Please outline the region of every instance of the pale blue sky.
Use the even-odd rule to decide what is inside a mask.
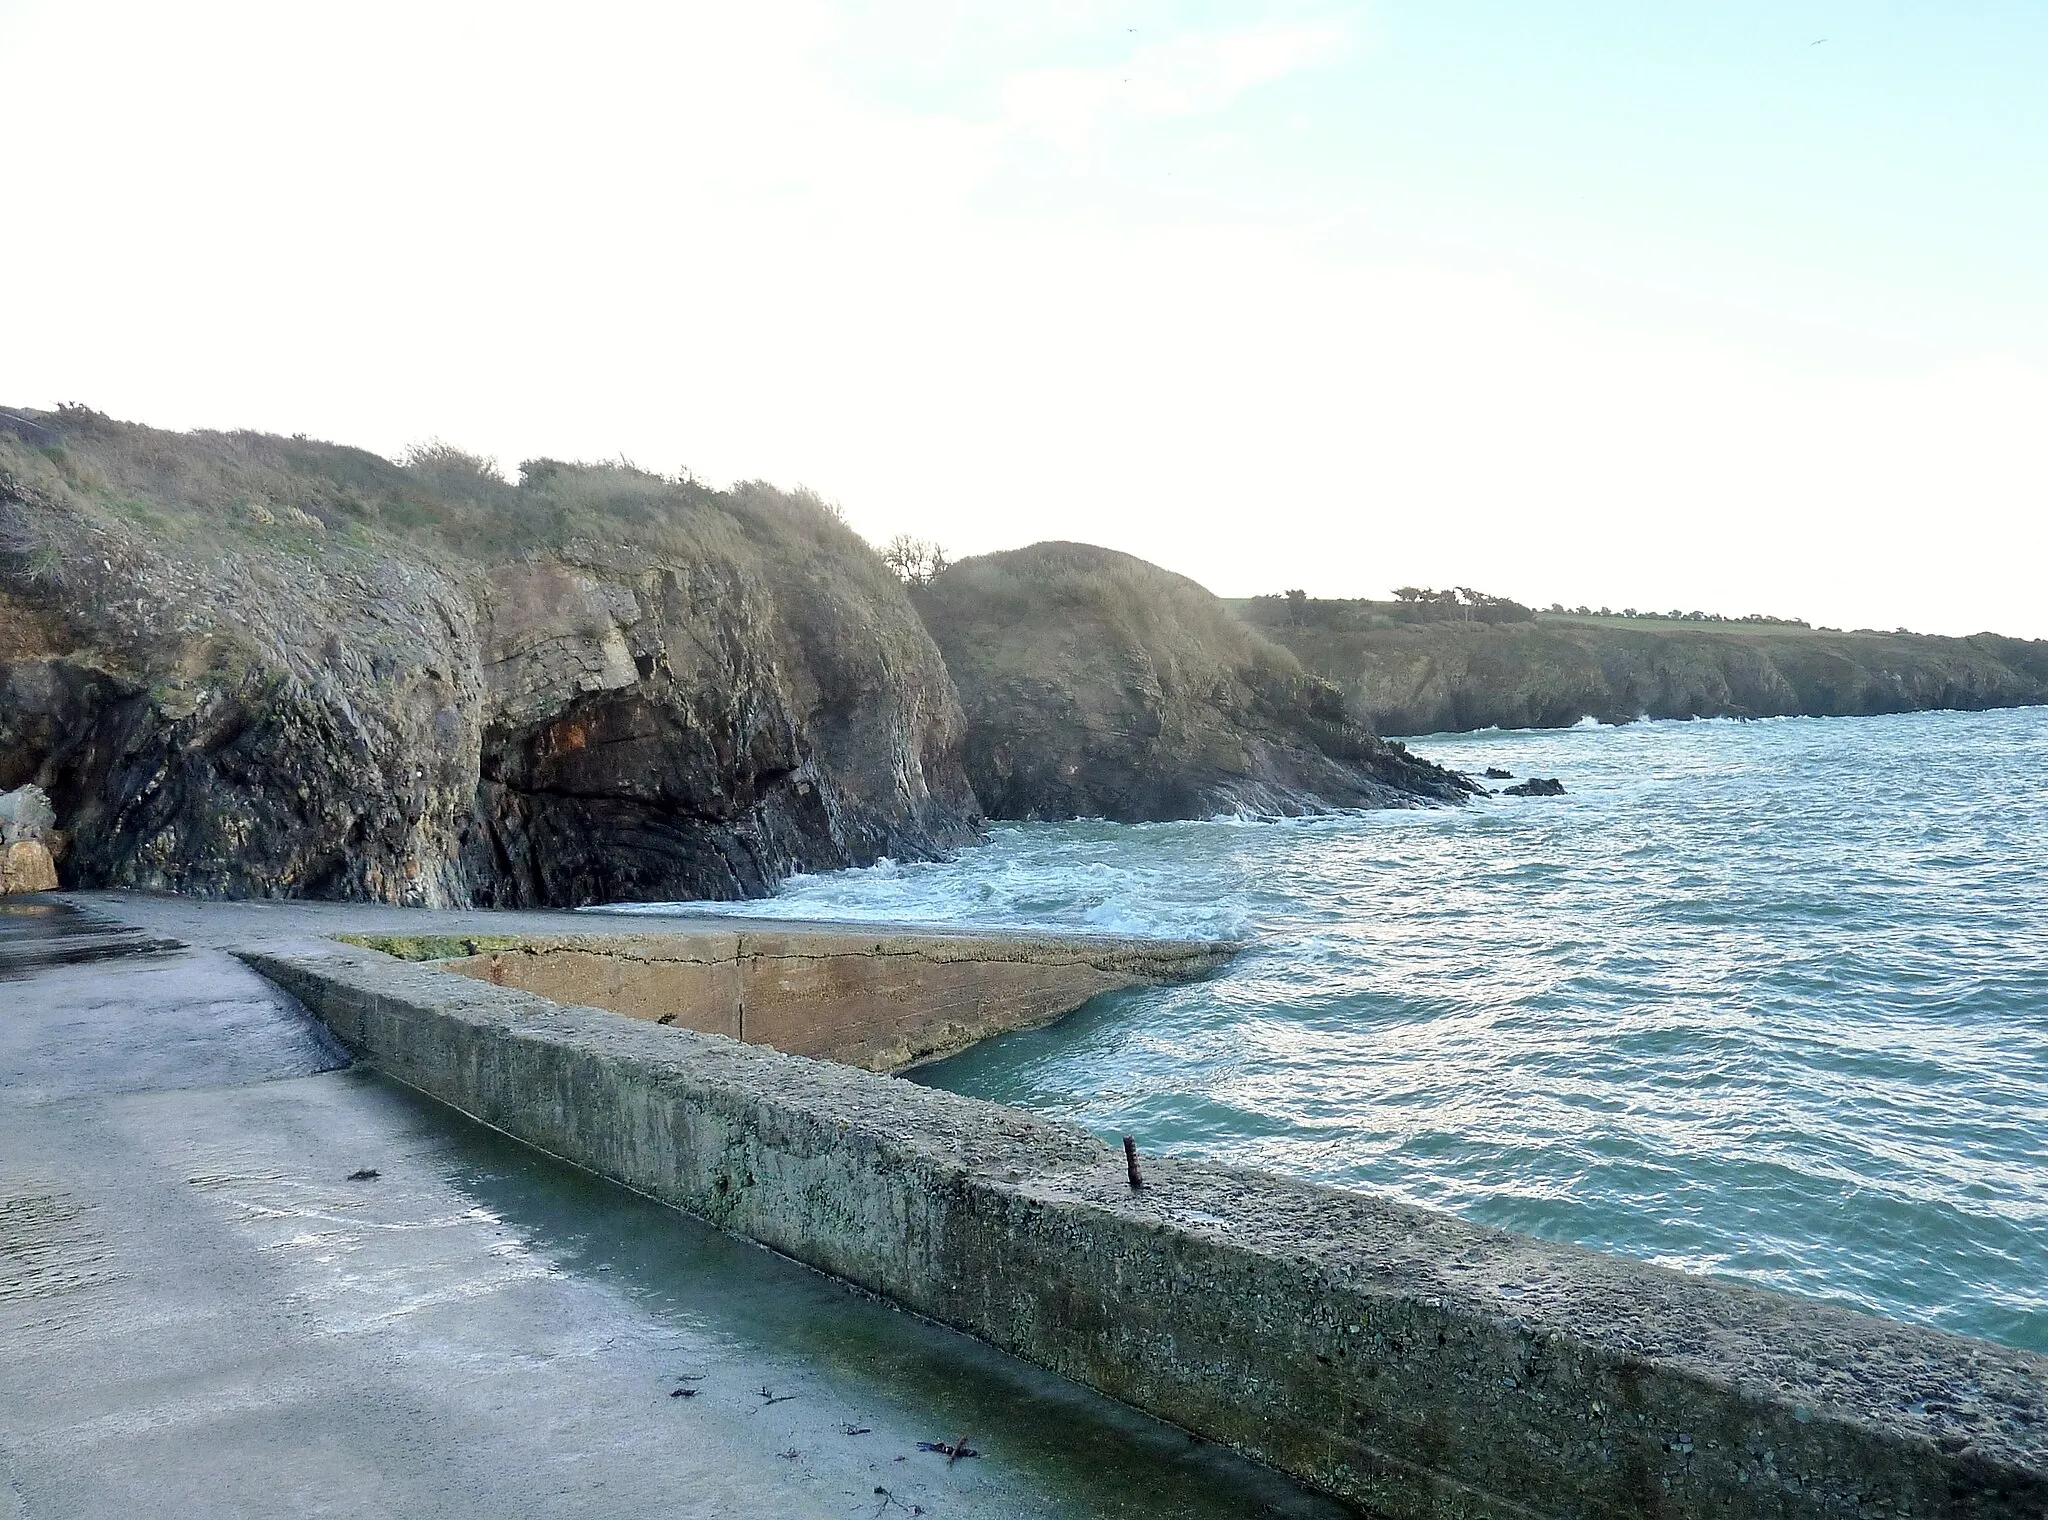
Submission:
[[[1023,70],[1095,69],[1127,79],[1133,54],[1191,32],[1291,26],[1329,36],[1296,70],[1209,113],[1142,115],[1104,109],[1082,155],[1026,140],[976,190],[990,217],[1163,224],[1247,221],[1286,228],[1344,255],[1511,275],[1588,310],[1660,326],[1735,334],[1793,362],[1829,365],[1996,349],[2041,354],[2048,337],[2048,6],[2021,4],[1533,4],[1499,0],[1406,0],[1372,5],[1111,5],[1068,8],[1086,21],[1050,24],[1035,7],[848,7],[860,19],[831,72],[872,99],[906,110],[986,121],[1002,116],[1004,86]]]
[[[0,271],[16,294],[0,389],[15,404],[76,398],[151,423],[302,430],[391,451],[431,434],[499,455],[628,455],[652,466],[811,483],[874,537],[907,527],[971,552],[1060,535],[1116,544],[1236,594],[1299,584],[1331,596],[1457,580],[1536,600],[1779,611],[1839,624],[2048,633],[2048,456],[2048,6],[2011,4],[1066,4],[397,4],[283,8],[248,0],[0,0],[0,63],[20,180]]]

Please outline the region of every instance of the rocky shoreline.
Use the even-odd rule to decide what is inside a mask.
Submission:
[[[917,596],[816,496],[745,483],[723,491],[621,465],[525,461],[514,485],[483,461],[437,446],[397,464],[355,448],[251,433],[166,434],[73,407],[0,419],[0,788],[43,787],[70,847],[57,864],[65,885],[138,887],[220,897],[295,897],[502,908],[765,895],[792,873],[941,856],[978,838],[983,817],[1179,818],[1238,811],[1284,813],[1457,801],[1470,785],[1375,738],[1336,691],[1188,581],[1107,551],[1040,545],[1037,568],[1094,555],[1076,574],[1010,578],[1005,598],[989,596],[990,564],[964,563]],[[1015,621],[1036,686],[993,681],[973,653],[993,617]],[[1114,614],[1073,621],[1071,591],[1116,561]]]

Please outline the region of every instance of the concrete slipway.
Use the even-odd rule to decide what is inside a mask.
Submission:
[[[504,1138],[360,1067],[302,1009],[218,947],[288,948],[330,931],[476,933],[483,917],[277,904],[224,905],[87,893],[70,899],[130,927],[60,935],[58,921],[10,903],[0,919],[0,1517],[395,1515],[1012,1516],[1338,1514],[1337,1510],[1263,1468]],[[591,932],[593,915],[490,915],[490,933]],[[918,1446],[963,1437],[981,1455],[958,1463]]]

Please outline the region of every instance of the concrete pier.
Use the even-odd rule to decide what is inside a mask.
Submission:
[[[1407,1520],[1459,1517],[1960,1517],[2037,1520],[2048,1511],[2048,1358],[1482,1228],[1372,1197],[1222,1166],[1146,1157],[1142,1191],[1129,1185],[1124,1156],[1071,1125],[727,1039],[661,1028],[338,945],[308,953],[249,952],[248,961],[305,1001],[366,1062],[511,1134],[1304,1479],[1367,1512]]]

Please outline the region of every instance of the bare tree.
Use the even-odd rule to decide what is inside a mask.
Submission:
[[[946,569],[951,562],[947,551],[937,542],[898,532],[879,552],[885,564],[907,583],[919,585],[927,584]]]

